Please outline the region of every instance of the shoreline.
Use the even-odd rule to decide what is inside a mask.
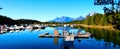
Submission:
[[[105,29],[116,30],[112,27],[114,26],[106,26],[94,25],[89,25],[79,24],[80,26],[88,28],[96,28],[101,29]]]
[[[79,24],[67,24],[70,25],[81,26],[87,28],[91,28],[104,29],[115,30],[117,29],[113,28],[113,26],[108,25],[104,26],[98,25],[91,25]],[[61,24],[55,24],[59,26]],[[53,25],[53,24],[52,23],[52,25]],[[64,25],[64,24],[63,23],[63,25]]]

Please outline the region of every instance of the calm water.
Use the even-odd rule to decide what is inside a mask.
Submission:
[[[61,38],[39,38],[39,36],[38,35],[43,33],[48,32],[51,34],[53,34],[54,30],[54,29],[58,29],[59,32],[62,33],[62,30],[59,29],[61,29],[60,27],[54,28],[48,27],[44,30],[36,31],[31,31],[27,30],[23,31],[10,33],[10,32],[4,34],[0,34],[0,49],[63,49],[63,47],[67,48],[66,49],[69,47],[70,48],[73,49],[120,49],[120,33],[116,31],[113,31],[101,29],[93,29],[87,28],[83,28],[81,29],[91,33],[93,36],[94,37],[89,38],[85,38],[75,39],[75,41],[73,42],[66,42]],[[70,32],[74,31],[75,34],[78,30],[79,29],[69,29],[71,28],[68,29],[69,31]],[[67,46],[68,46],[68,47],[64,47]]]

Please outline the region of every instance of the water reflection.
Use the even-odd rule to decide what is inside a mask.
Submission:
[[[58,38],[54,38],[54,44],[58,44]]]
[[[74,41],[66,41],[63,39],[61,44],[60,49],[74,49]]]
[[[64,40],[67,38],[63,38],[61,43],[60,44],[60,48],[58,49],[75,49],[74,46],[74,42],[76,41],[68,41]],[[62,34],[65,30],[66,31],[70,32],[68,31],[73,29],[69,27],[55,27],[54,34],[54,36],[57,36],[58,34],[58,30],[62,30]],[[60,38],[55,37],[54,40],[54,44],[58,44],[59,42],[58,38],[59,39]],[[78,40],[79,44],[80,43],[82,39],[85,39],[83,40],[88,39],[90,38],[76,38],[74,39]],[[86,30],[78,29],[77,33],[78,32],[81,32],[82,34],[86,33],[84,31]],[[44,37],[43,36],[43,38],[44,38]]]
[[[72,28],[67,26],[65,27],[61,26],[59,27],[55,27],[56,30],[65,30],[69,31],[70,30],[74,28]]]
[[[1,44],[1,40],[0,38],[0,42]]]
[[[74,41],[65,41],[63,38],[62,43],[60,43],[61,45],[60,44],[59,49],[74,49]],[[58,44],[58,38],[54,38],[54,44]]]
[[[107,48],[111,47],[111,45],[113,45],[115,49],[117,45],[120,45],[120,32],[115,30],[111,30],[101,29],[97,29],[93,28],[95,29],[91,28],[81,28],[91,33],[95,39],[99,41],[100,40],[104,39],[104,46]],[[113,43],[115,44],[112,44]]]
[[[100,45],[103,39],[103,43],[105,44],[103,44],[105,48],[110,49],[113,47],[116,48],[114,49],[120,48],[120,32],[115,30],[111,30],[101,29],[97,29],[93,28],[95,29],[91,28],[84,28],[82,27],[78,29],[78,33],[79,32],[82,30],[83,31],[84,30],[86,32],[90,32],[91,33],[93,37],[90,38],[92,38],[91,42],[89,39],[88,41],[93,43],[91,44],[96,44],[98,41],[98,45]],[[79,43],[80,41],[81,43],[81,40],[77,39]],[[64,39],[63,42],[64,43],[65,43]],[[93,39],[94,37],[94,41]],[[59,27],[59,29],[60,29],[60,28]],[[63,30],[63,29],[62,28],[62,30]],[[84,34],[84,33],[83,32],[83,34]],[[68,43],[69,43],[69,42],[68,41]]]
[[[76,29],[78,28],[74,29],[74,31],[78,32],[82,32],[79,30],[84,30],[86,32],[90,32],[93,36],[94,37],[86,38],[75,38],[75,40],[73,41],[66,41],[62,38],[40,38],[42,39],[38,38],[38,35],[47,31],[48,32],[50,32],[50,34],[58,35],[58,33],[56,34],[53,33],[54,31],[54,29],[52,28],[48,28],[44,30],[40,31],[39,30],[39,34],[36,30],[29,31],[31,30],[28,31],[27,29],[27,33],[25,30],[25,32],[23,31],[24,33],[19,32],[16,34],[15,34],[16,32],[11,34],[3,35],[0,36],[0,37],[2,41],[0,45],[1,45],[0,48],[2,49],[6,49],[1,47],[3,46],[4,47],[9,47],[7,48],[10,49],[14,49],[14,48],[10,48],[9,46],[15,47],[15,46],[16,45],[18,45],[20,46],[17,46],[16,49],[18,49],[23,46],[25,46],[26,48],[23,47],[23,49],[30,49],[29,47],[35,47],[37,49],[119,49],[120,47],[120,32],[116,31],[102,29],[98,29],[84,28],[80,27],[82,28]],[[55,32],[58,32],[62,34],[61,28],[63,31],[64,29],[63,28],[55,27],[56,30],[58,28],[58,31],[55,31]],[[37,33],[29,33],[33,31],[34,31]],[[15,45],[13,45],[11,45],[11,43],[13,44],[12,41],[13,43],[14,41]],[[73,29],[65,29],[67,30],[71,30]],[[25,43],[29,45],[27,45],[23,44]],[[46,48],[47,45],[49,48]],[[13,36],[8,36],[11,35]],[[68,28],[70,28],[69,26]]]

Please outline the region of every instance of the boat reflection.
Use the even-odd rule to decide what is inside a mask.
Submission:
[[[74,49],[74,41],[66,41],[63,39],[59,49]]]

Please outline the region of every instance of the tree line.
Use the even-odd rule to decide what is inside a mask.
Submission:
[[[113,27],[120,30],[120,12],[118,12],[114,13],[104,14],[96,13],[92,15],[88,14],[90,15],[87,15],[85,20],[74,21],[68,22],[66,23],[77,24],[82,24],[89,25],[93,25],[106,26],[115,26]]]
[[[20,24],[31,24],[38,23],[42,23],[40,21],[27,19],[21,19],[15,20],[6,16],[0,15],[0,25],[4,25],[5,24],[9,25]]]
[[[81,24],[90,25],[94,25],[107,26],[115,26],[113,27],[120,30],[120,12],[115,12],[117,13],[113,13],[105,14],[96,13],[92,15],[90,15],[90,14],[86,16],[86,19],[82,20],[78,20],[74,21],[61,23],[57,22],[42,22],[35,20],[24,19],[14,20],[6,16],[4,16],[0,15],[1,20],[0,18],[0,24],[11,24],[9,25],[14,24],[35,24],[33,23],[42,24]]]

